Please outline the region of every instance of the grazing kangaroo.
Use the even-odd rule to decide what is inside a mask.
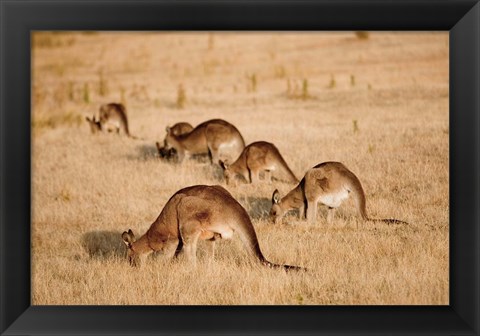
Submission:
[[[235,126],[221,119],[214,119],[202,123],[195,127],[191,132],[179,135],[174,135],[170,127],[166,128],[167,134],[164,141],[166,149],[174,148],[178,155],[178,161],[182,162],[185,157],[189,157],[195,154],[209,154],[213,164],[218,163],[220,158],[234,161],[238,158],[245,146],[244,140],[242,136]]]
[[[126,108],[123,104],[115,103],[110,103],[101,105],[99,111],[99,121],[101,125],[103,130],[110,132],[120,133],[120,131],[130,137],[126,112]]]
[[[250,183],[257,183],[259,180],[259,173],[263,171],[268,172],[270,183],[272,178],[272,172],[277,171],[281,172],[287,176],[288,182],[295,183],[299,182],[281,155],[278,149],[271,143],[263,141],[258,141],[246,146],[236,161],[230,165],[220,160],[220,164],[223,169],[224,175],[227,185],[229,185],[232,181],[235,185],[236,178],[239,174],[241,176]]]
[[[102,127],[100,121],[97,121],[94,115],[91,119],[88,117],[86,117],[86,121],[87,121],[90,127],[91,133],[94,134],[98,133],[102,131]]]
[[[136,240],[132,230],[123,232],[122,238],[127,247],[127,258],[132,266],[139,266],[142,259],[152,252],[162,251],[167,258],[173,258],[178,250],[183,250],[188,260],[195,266],[196,258],[197,243],[199,239],[211,241],[212,251],[215,240],[220,238],[225,239],[231,238],[235,232],[238,233],[247,250],[263,265],[274,268],[282,268],[286,270],[298,270],[303,269],[296,266],[280,265],[269,262],[263,255],[252,223],[246,211],[231,195],[227,190],[220,186],[197,185],[181,189],[172,196],[166,204],[158,217],[143,236]]]
[[[188,123],[184,122],[180,122],[170,127],[171,132],[176,136],[184,134],[191,132],[194,128]],[[176,155],[176,151],[172,148],[168,149],[165,148],[165,146],[162,147],[159,142],[156,142],[156,146],[160,157],[163,158],[167,159],[171,159]]]
[[[129,131],[127,115],[125,105],[118,103],[110,103],[101,105],[99,111],[99,119],[100,127],[102,131],[110,132],[114,132],[118,134],[122,133],[130,138],[140,140],[145,140],[132,135],[131,135]]]
[[[364,191],[360,182],[356,175],[341,163],[337,162],[325,162],[317,165],[308,171],[298,185],[285,196],[281,198],[278,190],[275,190],[272,196],[272,207],[270,211],[270,215],[274,222],[278,222],[284,215],[289,210],[299,209],[299,219],[304,213],[309,223],[313,223],[316,218],[317,204],[320,203],[328,207],[327,221],[329,224],[333,220],[335,209],[339,207],[343,201],[351,195],[353,196],[359,213],[362,219],[368,221],[378,221],[395,224],[409,224],[396,219],[375,219],[368,217],[366,210],[366,200]]]

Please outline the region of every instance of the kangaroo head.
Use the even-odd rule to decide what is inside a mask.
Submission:
[[[277,223],[278,223],[283,216],[284,215],[284,211],[281,206],[281,198],[278,189],[277,189],[273,192],[272,197],[272,206],[270,211],[270,215],[272,222]]]
[[[233,175],[230,169],[229,170],[230,166],[228,162],[229,161],[225,161],[219,160],[219,164],[221,167],[222,168],[224,177],[227,185],[231,184],[230,183],[233,179]]]
[[[170,150],[172,147],[172,139],[175,135],[173,134],[172,130],[168,125],[166,128],[166,133],[167,133],[164,140],[164,147],[166,150]]]
[[[122,233],[122,238],[127,248],[126,255],[127,260],[129,261],[130,265],[134,267],[139,266],[140,262],[140,259],[138,253],[136,253],[133,242],[134,243],[136,241],[135,237],[131,229],[129,229],[128,232],[126,231]]]
[[[97,121],[94,116],[93,118],[86,117],[86,121],[87,121],[90,127],[92,134],[94,134],[101,131],[102,129],[100,121]]]
[[[158,151],[160,158],[170,159],[172,155],[173,150],[167,150],[164,145],[163,148],[158,141],[157,143],[156,141],[157,152]]]
[[[105,123],[108,119],[108,105],[106,104],[104,104],[100,106],[99,111],[99,122],[101,123]]]

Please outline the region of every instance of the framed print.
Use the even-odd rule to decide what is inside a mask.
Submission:
[[[479,67],[480,7],[477,1],[387,2],[195,1],[1,1],[1,170],[1,334],[373,334],[479,334],[479,197]]]

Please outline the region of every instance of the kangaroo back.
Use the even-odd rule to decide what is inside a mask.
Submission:
[[[129,130],[128,120],[125,106],[122,104],[116,104],[118,108],[119,112],[119,116],[122,122],[121,123],[123,130],[127,136],[131,137]]]
[[[126,113],[126,109],[124,105],[119,103],[108,103],[100,106],[99,116],[99,120],[105,130],[107,130],[111,127],[117,128],[117,132],[121,130],[124,133],[129,137],[131,137],[129,131],[127,114]]]
[[[279,168],[288,176],[289,182],[295,184],[300,182],[288,165],[279,151],[276,147],[274,147],[274,151],[280,164],[280,166]]]

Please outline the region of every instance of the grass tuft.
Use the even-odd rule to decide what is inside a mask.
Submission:
[[[74,36],[69,34],[66,34],[62,32],[36,32],[32,34],[32,41],[33,47],[38,48],[43,48],[47,49],[52,48],[62,48],[69,47],[74,45],[76,40]]]
[[[368,40],[370,36],[369,32],[365,31],[357,31],[356,30],[355,35],[358,38],[356,39],[363,40]]]
[[[287,83],[286,94],[287,98],[292,99],[306,100],[314,98],[313,97],[310,93],[309,84],[309,83],[308,79],[304,78],[302,81],[294,80],[293,81],[289,78],[286,82]]]
[[[330,89],[332,89],[336,87],[336,82],[335,78],[333,74],[331,74],[330,79],[330,81],[327,87]]]
[[[358,122],[357,120],[353,120],[353,132],[355,133],[359,132]]]
[[[105,78],[103,69],[100,69],[98,73],[98,92],[99,96],[104,97],[108,94],[108,87],[107,82]]]
[[[89,104],[90,102],[90,91],[89,84],[90,83],[86,82],[83,87],[83,101],[85,104]]]
[[[70,112],[65,113],[36,115],[32,120],[32,128],[36,130],[49,129],[55,129],[61,127],[71,127],[75,126],[77,127],[82,124],[84,119],[83,116],[76,113]]]
[[[254,73],[250,75],[247,75],[247,92],[256,92],[257,90],[257,77],[255,73]]]
[[[183,85],[181,84],[179,84],[177,90],[176,108],[181,109],[185,108],[185,107],[187,100],[185,89]]]

